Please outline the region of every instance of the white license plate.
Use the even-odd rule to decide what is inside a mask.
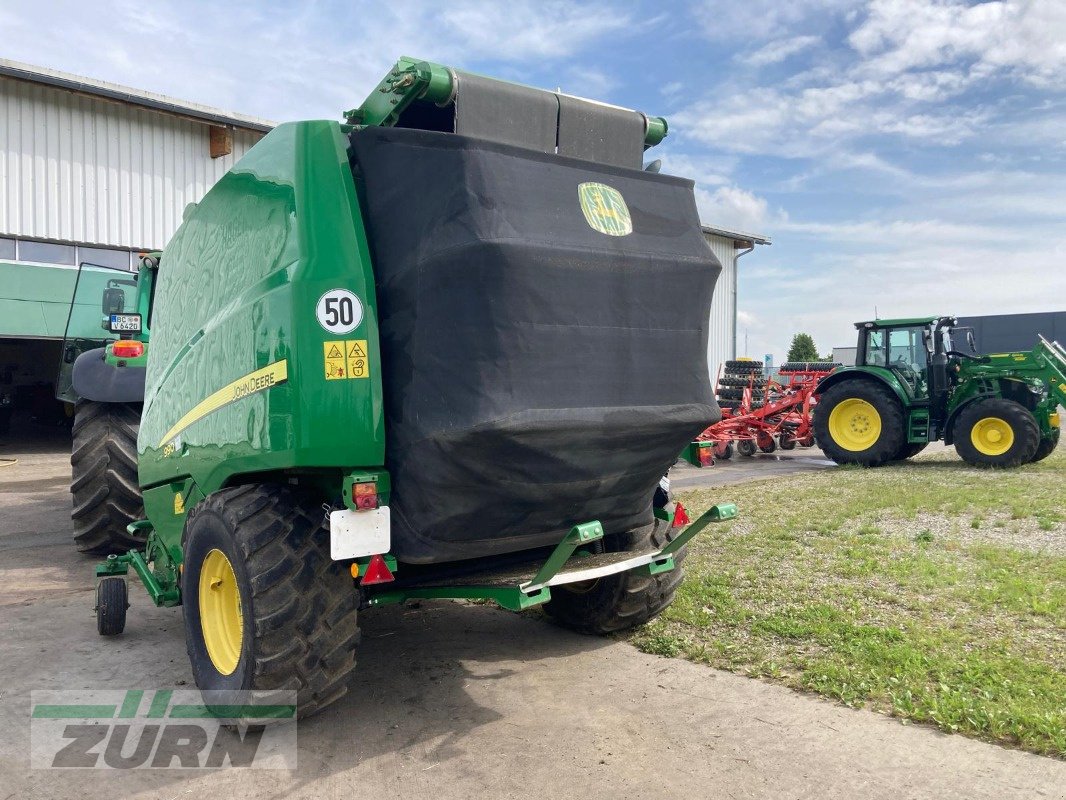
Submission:
[[[374,509],[355,511],[346,509],[330,512],[331,559],[336,560],[346,560],[370,555],[387,553],[391,547],[390,511],[388,505]]]
[[[109,328],[113,332],[141,332],[141,318],[140,314],[111,314]]]

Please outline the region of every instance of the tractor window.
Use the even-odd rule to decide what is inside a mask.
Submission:
[[[889,368],[907,383],[916,396],[925,395],[924,382],[927,363],[927,352],[924,342],[925,327],[892,329],[889,333],[888,348]]]
[[[866,353],[865,365],[876,366],[886,366],[885,341],[885,332],[881,330],[867,330]]]

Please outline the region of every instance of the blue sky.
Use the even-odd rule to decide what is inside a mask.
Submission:
[[[665,162],[664,171],[693,177],[704,222],[767,234],[774,242],[741,260],[739,339],[748,333],[750,355],[783,354],[793,333],[807,330],[822,350],[853,342],[852,321],[872,317],[944,313],[968,314],[1063,310],[1066,300],[1066,1],[964,3],[945,0],[781,0],[579,3],[548,0],[340,2],[87,2],[7,0],[0,9],[0,55],[273,119],[332,118],[360,101],[399,54],[407,54],[668,116],[671,136],[655,151]]]

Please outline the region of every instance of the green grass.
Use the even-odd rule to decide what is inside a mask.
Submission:
[[[926,456],[910,463],[871,470],[842,468],[781,479],[686,493],[679,496],[691,512],[701,512],[714,502],[735,499],[742,515],[697,537],[691,546],[684,582],[673,605],[659,619],[637,632],[632,640],[647,652],[683,657],[815,692],[855,707],[865,707],[957,732],[1050,755],[1066,755],[1066,446],[1041,463],[1010,472],[969,469],[951,452]]]

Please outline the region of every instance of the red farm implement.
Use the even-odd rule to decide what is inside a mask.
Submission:
[[[738,360],[727,362],[718,382],[718,399],[723,412],[723,418],[699,435],[685,453],[685,459],[698,466],[711,466],[715,459],[732,457],[734,451],[749,457],[759,451],[772,454],[778,447],[784,450],[815,445],[811,411],[817,402],[814,392],[818,382],[839,365],[823,362],[788,362],[782,366],[778,379],[764,378],[761,363],[754,361]]]

